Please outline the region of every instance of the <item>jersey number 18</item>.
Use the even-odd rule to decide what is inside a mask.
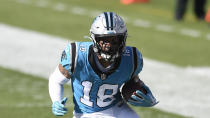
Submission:
[[[109,105],[115,100],[114,95],[117,93],[118,89],[118,85],[104,84],[102,84],[99,88],[97,95],[97,100],[96,104],[100,107],[105,107]],[[93,107],[93,103],[94,102],[90,101],[90,93],[92,86],[92,82],[87,81],[83,81],[82,84],[83,88],[84,86],[83,91],[84,95],[80,98],[81,102],[86,105],[92,107]],[[112,93],[110,94],[105,94],[106,90],[109,90],[110,91],[111,89]],[[109,100],[106,99],[111,99]]]

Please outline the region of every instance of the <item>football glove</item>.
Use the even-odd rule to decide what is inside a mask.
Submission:
[[[144,87],[147,92],[146,94],[142,93],[140,90],[136,90],[135,94],[132,95],[130,99],[128,99],[128,103],[135,106],[150,107],[151,107],[159,103],[152,94],[152,93],[149,88],[145,85],[144,86]]]
[[[67,108],[65,108],[65,104],[68,99],[67,98],[66,96],[63,100],[59,101],[57,101],[53,102],[52,107],[52,111],[54,115],[58,116],[62,116],[67,113]]]

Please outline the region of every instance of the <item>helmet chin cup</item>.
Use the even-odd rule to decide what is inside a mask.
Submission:
[[[100,54],[102,58],[106,61],[109,61],[111,59],[111,55],[106,54],[102,53]]]

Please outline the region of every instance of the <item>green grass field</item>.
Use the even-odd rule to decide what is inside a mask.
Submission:
[[[202,21],[196,21],[192,12],[192,7],[189,7],[186,15],[186,19],[182,22],[176,22],[173,18],[174,6],[175,0],[153,0],[148,4],[136,4],[128,6],[121,5],[118,0],[90,0],[86,1],[82,0],[44,0],[42,1],[47,1],[48,5],[43,7],[38,7],[37,3],[42,0],[26,0],[26,3],[16,2],[19,0],[0,0],[0,23],[3,23],[32,30],[79,41],[88,41],[82,37],[88,35],[90,26],[94,17],[90,14],[96,11],[113,11],[128,18],[127,23],[129,37],[126,44],[138,47],[142,52],[143,56],[149,58],[182,66],[210,66],[210,40],[207,40],[206,36],[209,32],[210,28],[208,24]],[[48,83],[46,79],[25,74],[16,71],[3,68],[0,68],[0,113],[2,118],[44,118],[48,117],[52,118],[55,117],[51,112],[51,103],[48,92]],[[169,113],[152,108],[139,108],[135,107],[135,109],[142,118],[184,118],[184,116]],[[190,29],[197,30],[201,33],[199,37],[193,37],[181,34],[180,31],[185,28]],[[133,22],[138,19],[142,19],[151,23],[149,28],[135,26]],[[157,26],[162,24],[169,25],[174,28],[174,32],[164,32],[156,29]],[[74,7],[86,9],[85,14],[78,14],[72,13],[72,8],[76,8]],[[62,118],[72,117],[72,112],[73,106],[72,102],[68,102],[68,106],[70,113]],[[61,3],[66,6],[64,10],[61,11],[55,10],[55,6]],[[71,97],[71,90],[69,86],[65,86],[65,96]]]

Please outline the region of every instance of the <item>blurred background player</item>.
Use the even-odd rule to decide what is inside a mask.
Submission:
[[[126,82],[130,80],[134,82],[134,78],[139,79],[137,75],[141,72],[143,65],[143,59],[141,53],[134,47],[126,46],[127,30],[125,23],[121,17],[112,12],[104,12],[95,18],[92,24],[90,31],[90,37],[93,42],[78,42],[70,43],[63,52],[61,58],[60,63],[53,73],[51,75],[49,79],[49,91],[52,102],[52,111],[54,115],[58,116],[62,116],[67,113],[67,109],[65,108],[65,104],[68,98],[63,98],[63,85],[71,80],[73,94],[74,110],[74,117],[78,118],[83,117],[95,117],[99,118],[99,117],[132,118],[138,118],[138,116],[127,104],[123,102],[120,92],[120,87]],[[143,94],[141,91],[137,90],[135,95],[130,98],[128,103],[137,106],[149,107],[154,106],[157,102],[148,87],[144,84],[147,93]]]
[[[204,19],[206,10],[205,9],[206,0],[194,0],[194,12],[197,19],[202,20]],[[188,0],[177,0],[176,4],[175,15],[175,19],[179,21],[180,20],[182,20],[186,11]]]

